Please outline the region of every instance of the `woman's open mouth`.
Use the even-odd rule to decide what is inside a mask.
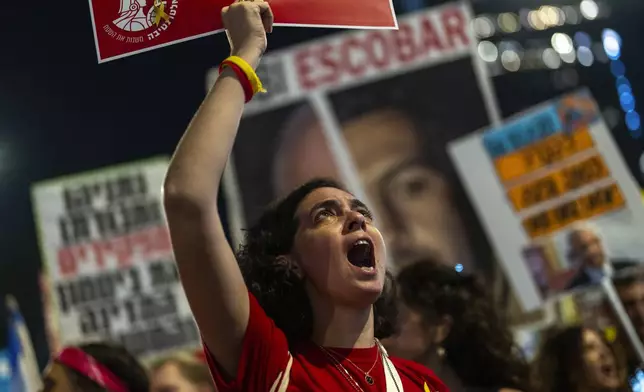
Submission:
[[[375,260],[374,249],[372,244],[369,240],[365,239],[359,239],[350,248],[347,253],[347,258],[350,263],[366,272],[371,272],[375,270]]]

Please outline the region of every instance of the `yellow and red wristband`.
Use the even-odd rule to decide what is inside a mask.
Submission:
[[[261,81],[252,67],[243,59],[237,56],[230,56],[221,63],[219,67],[219,73],[221,74],[226,67],[231,68],[238,78],[244,90],[246,102],[248,102],[252,99],[254,95],[260,92],[265,93],[266,91],[263,86]]]

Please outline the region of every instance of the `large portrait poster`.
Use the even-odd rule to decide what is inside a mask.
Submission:
[[[47,181],[34,185],[32,196],[42,255],[45,271],[43,289],[48,291],[45,295],[47,316],[52,318],[48,331],[53,348],[96,340],[106,340],[121,343],[133,353],[143,359],[179,349],[194,349],[200,345],[199,335],[178,277],[162,207],[161,190],[168,162],[166,158],[159,158]]]
[[[644,261],[642,238],[644,231],[644,210],[638,185],[630,173],[590,93],[586,90],[580,90],[531,109],[508,120],[505,125],[475,134],[456,141],[450,147],[450,153],[485,226],[498,256],[511,279],[514,288],[526,309],[538,307],[544,299],[570,291],[584,289],[593,283],[599,283],[603,276],[634,268]]]
[[[398,31],[371,31],[351,32],[297,46],[265,57],[258,71],[268,90],[268,94],[257,96],[248,106],[238,134],[225,182],[233,215],[231,221],[233,237],[240,228],[254,223],[267,205],[314,177],[329,177],[340,180],[375,210],[376,222],[387,242],[394,271],[410,263],[423,260],[444,263],[466,273],[483,273],[503,287],[503,276],[498,274],[489,246],[446,151],[449,142],[489,124],[495,113],[487,78],[475,55],[476,42],[469,30],[471,13],[465,3],[451,3],[401,18]]]

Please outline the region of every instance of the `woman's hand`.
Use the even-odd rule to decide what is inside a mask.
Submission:
[[[267,47],[266,33],[272,31],[273,19],[273,15],[268,3],[263,0],[236,0],[233,4],[222,9],[222,19],[229,41],[231,49],[231,54],[242,58],[247,61],[250,65],[256,68],[262,55]]]

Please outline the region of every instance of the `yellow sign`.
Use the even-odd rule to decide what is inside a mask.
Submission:
[[[598,154],[582,161],[523,185],[518,186],[511,189],[507,192],[508,197],[514,206],[515,210],[519,211],[549,200],[554,199],[568,192],[589,184],[601,179],[607,177],[610,173],[603,160]]]
[[[537,143],[525,147],[508,155],[502,156],[495,160],[496,171],[503,183],[530,173],[551,164],[565,159],[594,146],[594,142],[587,128],[583,128],[571,134],[557,133]]]
[[[621,208],[625,205],[625,200],[620,190],[616,184],[596,190],[577,199],[570,201],[526,219],[523,222],[524,229],[533,238],[552,233],[574,222],[587,219],[614,210]]]

